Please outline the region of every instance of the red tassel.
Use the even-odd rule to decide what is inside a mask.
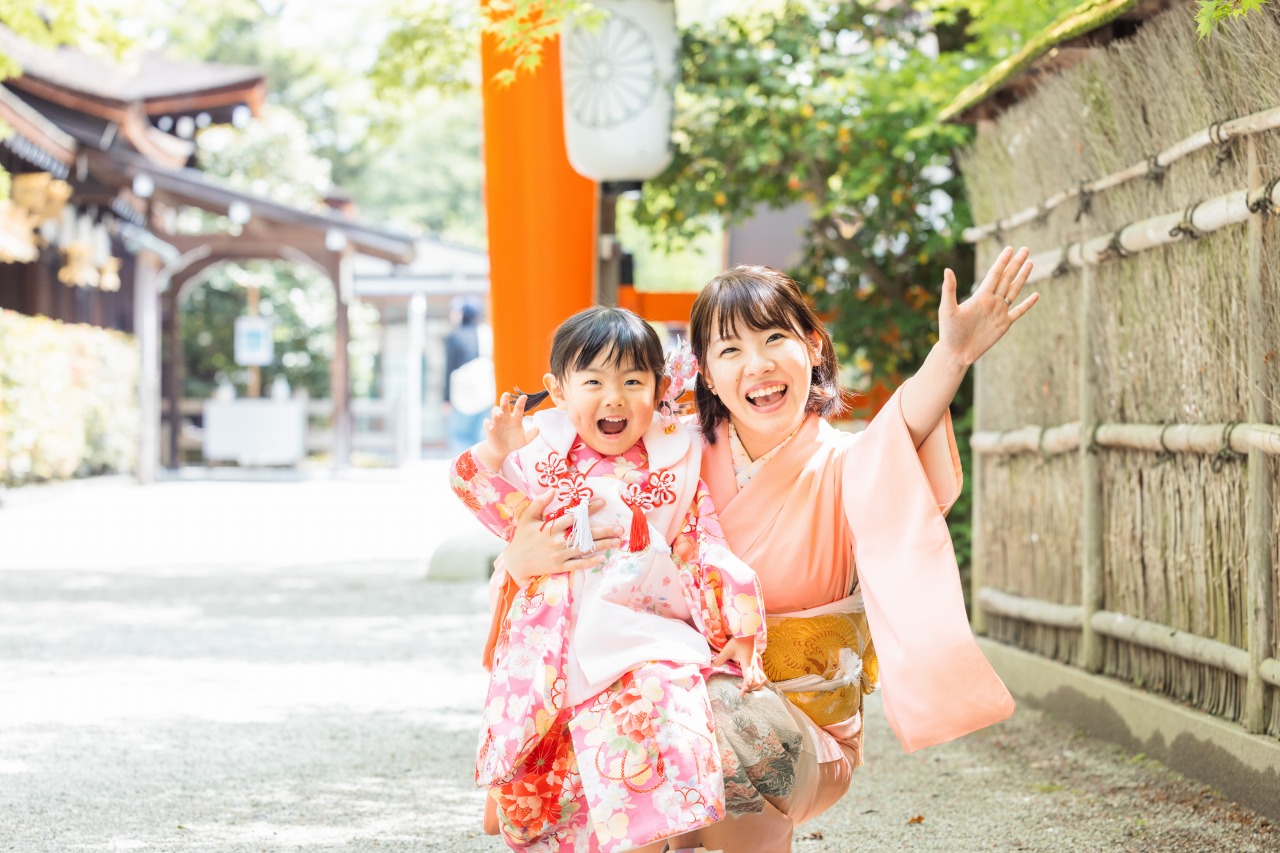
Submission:
[[[631,503],[632,515],[628,548],[632,552],[639,552],[648,547],[650,543],[647,519],[639,504]]]

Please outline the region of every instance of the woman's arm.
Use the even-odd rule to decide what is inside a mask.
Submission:
[[[956,278],[950,269],[945,271],[939,310],[939,338],[916,375],[904,385],[902,393],[902,412],[917,449],[938,424],[954,397],[969,367],[1002,338],[1015,321],[1025,314],[1038,300],[1038,293],[1033,294],[1020,304],[1013,305],[1032,270],[1027,247],[1015,253],[1011,247],[1006,247],[992,266],[981,284],[969,298],[958,305]]]
[[[586,555],[569,546],[567,534],[572,524],[572,517],[566,513],[548,524],[543,521],[543,514],[553,494],[549,491],[518,510],[511,523],[509,543],[500,556],[502,568],[519,587],[535,577],[580,569],[592,568],[603,562],[606,551],[621,547],[623,529],[615,525],[601,525],[590,528],[596,550]],[[589,511],[593,513],[604,507],[605,501],[600,497],[589,502]]]

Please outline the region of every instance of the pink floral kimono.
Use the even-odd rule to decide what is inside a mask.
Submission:
[[[592,517],[592,524],[642,525],[649,541],[642,547],[617,549],[595,570],[542,577],[519,589],[501,574],[494,577],[498,600],[490,682],[475,776],[497,803],[501,833],[511,848],[534,851],[622,851],[723,819],[724,783],[704,678],[710,671],[711,650],[738,636],[757,636],[757,650],[763,650],[765,629],[755,574],[727,550],[699,475],[701,442],[684,427],[668,428],[656,417],[641,442],[620,456],[605,457],[580,442],[565,414],[552,409],[532,416],[540,437],[507,460],[501,473],[485,470],[469,450],[454,461],[452,483],[455,492],[490,530],[509,539],[514,515],[532,494],[556,491],[549,515],[589,498],[603,498],[607,505]]]

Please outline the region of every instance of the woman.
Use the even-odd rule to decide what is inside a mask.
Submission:
[[[1013,712],[1013,701],[979,651],[970,633],[944,514],[960,492],[961,474],[947,408],[967,371],[1037,301],[1038,293],[1013,306],[1031,271],[1027,249],[1005,248],[972,297],[957,305],[955,275],[946,271],[939,313],[939,339],[917,374],[900,388],[863,433],[853,436],[837,432],[822,420],[843,408],[831,339],[789,277],[764,267],[738,267],[712,280],[694,303],[690,332],[699,367],[697,397],[705,447],[701,467],[729,544],[759,575],[771,626],[765,670],[781,689],[744,695],[733,679],[719,675],[708,681],[725,768],[729,818],[679,842],[733,851],[790,851],[793,826],[822,813],[843,795],[861,758],[861,696],[880,680],[887,719],[907,751],[940,743],[1003,719]],[[541,499],[530,506],[504,556],[504,567],[516,586],[539,574],[591,566],[599,557],[570,552],[556,532],[540,531]],[[597,530],[600,550],[618,545],[608,530]]]

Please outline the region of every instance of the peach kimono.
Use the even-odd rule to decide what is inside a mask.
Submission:
[[[813,414],[744,487],[738,489],[726,427],[704,449],[702,471],[731,550],[757,571],[770,621],[770,644],[765,656],[766,672],[773,678],[788,649],[787,631],[775,631],[775,620],[864,610],[874,654],[863,641],[851,651],[862,654],[861,679],[864,689],[874,689],[876,657],[886,718],[907,752],[941,743],[1007,718],[1014,710],[1013,700],[976,645],[966,617],[956,561],[944,514],[960,493],[962,473],[948,413],[917,451],[901,413],[901,388],[862,434],[839,432]],[[848,787],[850,771],[861,762],[861,694],[857,693],[835,716],[818,701],[817,724],[802,716],[801,725],[819,761],[818,782],[797,780],[797,786],[820,790],[796,791],[787,812],[795,824],[814,816],[836,801]],[[841,643],[827,640],[815,676],[831,675]],[[814,636],[800,637],[796,659],[813,659]],[[813,717],[815,709],[787,694]]]

